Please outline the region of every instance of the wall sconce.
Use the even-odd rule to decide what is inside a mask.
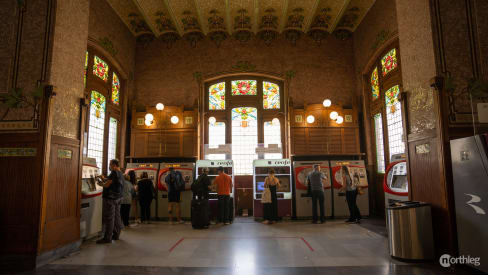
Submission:
[[[211,116],[208,120],[211,125],[214,125],[216,122],[216,118],[212,116],[212,118]]]
[[[316,118],[312,115],[308,115],[306,121],[307,119],[307,123],[311,124],[314,123],[315,119]]]
[[[145,116],[145,125],[147,126],[151,126],[154,122],[154,117],[151,113],[147,113]]]
[[[330,119],[335,120],[336,120],[338,116],[338,112],[334,111],[330,113]]]
[[[176,124],[180,121],[179,120],[178,116],[172,116],[170,120],[172,124]]]
[[[164,110],[164,106],[165,108],[164,104],[160,103],[159,102],[156,106],[156,108],[159,112],[160,111]]]
[[[342,124],[344,120],[342,116],[337,116],[336,123],[338,124]]]
[[[323,106],[326,108],[330,107],[332,103],[330,99],[325,99],[323,102]]]

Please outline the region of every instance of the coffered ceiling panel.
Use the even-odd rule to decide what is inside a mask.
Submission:
[[[257,18],[258,14],[257,7],[257,0],[245,0],[239,1],[227,0],[229,13],[230,13],[231,23],[230,22],[232,32],[233,34],[236,30],[243,29],[247,29],[251,30],[255,32],[253,26],[257,26]]]
[[[136,4],[133,0],[108,0],[108,2],[115,11],[133,34],[137,36],[144,34],[152,33],[151,29],[147,26],[146,20],[147,20],[141,12]]]
[[[194,32],[202,31],[202,24],[200,16],[194,1],[192,0],[167,0],[168,7],[170,11],[175,16],[176,23],[183,32],[183,34]]]

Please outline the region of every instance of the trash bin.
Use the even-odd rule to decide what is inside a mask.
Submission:
[[[430,204],[422,202],[412,201],[406,201],[404,202],[398,202],[391,204],[387,207],[387,221],[390,256],[397,259],[411,261],[434,260],[434,251],[432,225],[431,210]]]

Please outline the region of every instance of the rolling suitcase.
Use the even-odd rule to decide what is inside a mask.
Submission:
[[[192,226],[195,230],[196,229],[208,228],[209,224],[209,207],[208,200],[202,200],[192,199],[191,204],[191,218]]]

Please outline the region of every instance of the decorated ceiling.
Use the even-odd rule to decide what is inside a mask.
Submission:
[[[180,38],[186,39],[193,44],[206,37],[219,45],[225,39],[232,38],[245,42],[255,35],[269,44],[281,33],[293,43],[301,37],[306,34],[319,43],[330,33],[341,39],[348,39],[358,26],[372,5],[375,0],[107,0],[135,36],[149,38],[158,38],[170,43]]]

